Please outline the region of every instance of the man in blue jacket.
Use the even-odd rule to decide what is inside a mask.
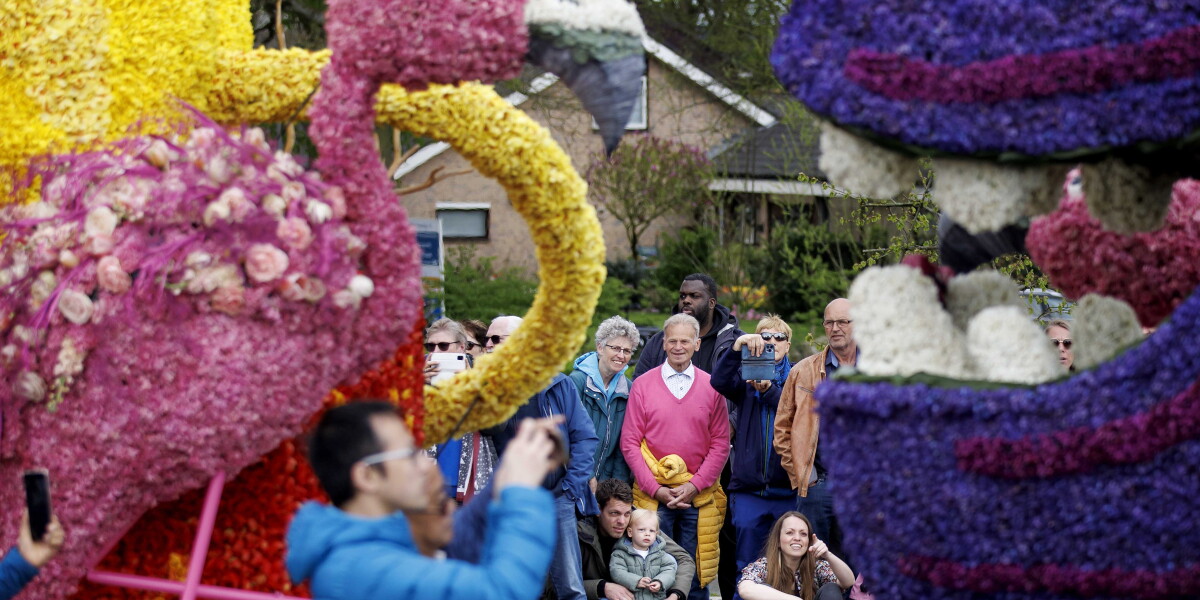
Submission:
[[[586,600],[582,575],[580,549],[575,539],[577,515],[599,515],[599,508],[589,486],[595,464],[595,455],[599,442],[593,423],[581,404],[578,390],[571,379],[560,373],[553,380],[550,385],[530,398],[504,426],[491,429],[497,452],[502,455],[523,418],[542,418],[560,415],[564,418],[560,428],[563,440],[567,443],[570,459],[566,465],[555,470],[543,481],[543,487],[554,494],[559,539],[550,568],[550,579],[558,600]],[[509,336],[521,322],[518,317],[498,317],[488,329],[488,352],[492,350]]]
[[[730,401],[736,413],[731,459],[732,474],[729,486],[730,513],[736,536],[736,562],[738,571],[756,559],[772,526],[779,516],[795,508],[795,493],[791,488],[789,476],[773,446],[774,423],[782,387],[792,367],[788,355],[792,332],[789,325],[777,316],[769,315],[758,322],[756,333],[743,335],[735,340],[730,351],[718,358],[711,381],[713,387]],[[774,377],[770,380],[746,380],[741,373],[741,348],[748,347],[752,356],[761,356],[766,344],[774,345]]]
[[[288,529],[286,567],[294,582],[309,580],[314,597],[331,600],[413,598],[435,598],[453,600],[531,600],[539,595],[555,542],[555,525],[545,517],[553,507],[552,496],[537,484],[557,465],[547,422],[522,422],[493,478],[497,497],[488,508],[488,531],[480,564],[431,559],[420,555],[403,512],[440,511],[445,497],[434,461],[414,445],[412,436],[391,404],[364,400],[328,410],[311,438],[309,453],[313,469],[333,506],[308,501],[297,513]]]

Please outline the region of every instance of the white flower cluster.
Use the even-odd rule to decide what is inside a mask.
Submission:
[[[1046,166],[1008,166],[981,160],[955,158],[935,160],[936,180],[934,198],[939,207],[956,222],[973,233],[999,230],[1029,214],[1031,199],[1045,194],[1047,189],[1056,190],[1058,181],[1052,181],[1059,173],[1056,168],[1053,176]]]
[[[855,339],[861,353],[857,365],[860,370],[871,375],[910,375],[922,372],[964,379],[969,376],[965,338],[953,325],[949,314],[942,310],[934,282],[915,269],[906,266],[871,267],[856,277],[849,291]]]
[[[1030,319],[1020,303],[1015,285],[1001,274],[977,273],[952,279],[947,290],[949,312],[940,306],[934,281],[907,265],[869,268],[856,278],[850,289],[855,339],[861,353],[859,369],[870,375],[910,375],[923,372],[952,378],[1027,383],[1046,381],[1062,374],[1055,355],[1040,327]]]
[[[525,20],[527,24],[554,23],[576,30],[594,30],[626,33],[642,39],[645,35],[644,26],[635,6],[630,2],[623,0],[529,0],[525,6]]]
[[[819,168],[829,177],[829,181],[834,185],[860,195],[875,198],[890,198],[898,194],[910,191],[918,177],[919,165],[916,159],[881,147],[834,125],[827,121],[821,121]]]
[[[1077,369],[1085,369],[1096,365],[1115,356],[1118,351],[1143,339],[1142,328],[1132,307],[1119,299],[1095,294],[1087,294],[1081,298],[1073,312],[1074,320],[1071,333],[1074,341],[1074,363]]]
[[[1160,229],[1164,224],[1170,203],[1173,180],[1169,178],[1152,178],[1145,168],[1130,165],[1116,158],[1109,158],[1097,164],[1085,164],[1082,168],[1083,190],[1089,213],[1101,222],[1105,228],[1118,233],[1129,235],[1141,232],[1151,232]]]
[[[1055,348],[1049,344],[1041,326],[1031,319],[1026,308],[1005,305],[988,307],[978,313],[970,322],[967,329],[967,348],[977,377],[990,381],[1036,384],[1063,375]]]
[[[957,276],[948,281],[946,299],[946,308],[953,320],[955,326],[966,332],[971,319],[986,308],[996,306],[1012,306],[1023,309],[1024,305],[1020,299],[1018,286],[1010,277],[993,270],[981,270]]]

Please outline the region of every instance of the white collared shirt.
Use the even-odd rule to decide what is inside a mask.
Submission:
[[[668,362],[664,362],[661,369],[661,372],[664,382],[673,395],[678,399],[682,399],[689,391],[695,379],[695,370],[694,365],[690,362],[685,370],[681,372],[675,370]]]

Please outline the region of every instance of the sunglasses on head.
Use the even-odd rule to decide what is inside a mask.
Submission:
[[[763,340],[770,341],[775,340],[773,341],[783,342],[788,340],[788,336],[783,333],[771,333],[765,332],[760,334]]]
[[[455,342],[439,342],[435,343],[431,342],[426,342],[428,343],[424,343],[424,347],[427,352],[433,352],[435,348],[441,352],[445,352],[449,350],[451,346],[455,344]]]
[[[1063,339],[1049,338],[1056,346],[1061,346],[1065,349],[1072,349],[1073,340],[1069,338]]]

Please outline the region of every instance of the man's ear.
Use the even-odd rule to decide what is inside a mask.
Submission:
[[[355,493],[362,492],[374,492],[377,488],[380,477],[380,473],[374,468],[362,462],[356,462],[351,468],[350,477]]]

